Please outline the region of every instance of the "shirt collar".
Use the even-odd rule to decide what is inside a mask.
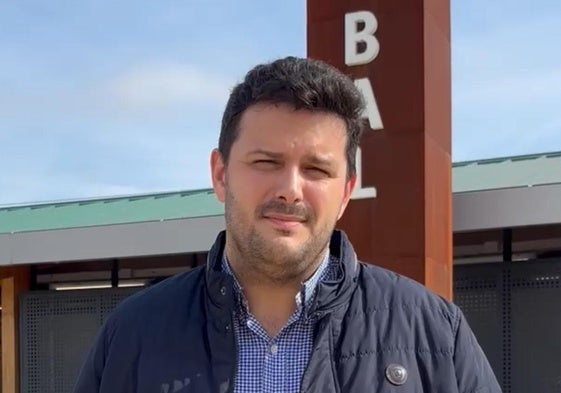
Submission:
[[[301,285],[301,290],[296,294],[295,298],[297,309],[301,309],[303,304],[306,308],[311,304],[315,290],[319,282],[324,279],[328,271],[329,259],[329,250],[327,250],[320,264],[314,273],[305,281]],[[234,287],[239,300],[247,312],[247,303],[243,294],[243,289],[237,280],[231,269],[230,265],[224,253],[222,260],[222,271],[233,277],[234,281]]]

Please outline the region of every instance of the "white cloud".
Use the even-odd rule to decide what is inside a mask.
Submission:
[[[520,75],[492,76],[486,78],[476,79],[472,79],[471,83],[463,83],[455,89],[455,98],[459,105],[490,105],[494,106],[497,105],[506,106],[531,104],[535,105],[537,101],[544,100],[555,100],[561,103],[561,70],[556,69],[550,71],[542,72],[536,71]]]
[[[73,116],[87,116],[90,120],[112,119],[116,116],[120,119],[146,119],[152,116],[168,118],[184,116],[186,112],[200,113],[200,110],[223,108],[236,78],[206,71],[202,67],[189,64],[160,64],[140,64],[127,70],[115,71],[112,76],[104,79],[91,79],[81,80],[71,85],[65,84],[55,84],[39,89],[22,89],[14,94],[0,90],[0,118],[22,123],[23,119],[35,118],[39,119],[59,117],[64,119]]]
[[[145,109],[186,104],[212,104],[223,105],[227,100],[230,88],[233,84],[232,80],[189,65],[175,64],[160,64],[158,65],[142,65],[121,74],[111,81],[108,90],[114,99],[126,109]]]
[[[48,170],[37,170],[33,171],[18,168],[0,179],[0,205],[33,203],[58,200],[62,200],[137,194],[150,191],[133,185],[119,184],[108,178],[106,183],[90,179],[84,179],[80,174],[69,171],[65,173],[59,173]]]

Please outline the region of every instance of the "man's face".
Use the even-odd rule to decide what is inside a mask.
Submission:
[[[336,222],[341,216],[349,200],[355,178],[347,179],[347,164],[345,154],[346,138],[346,127],[344,121],[335,115],[303,110],[296,111],[288,105],[258,104],[247,109],[241,116],[238,137],[232,146],[227,167],[218,152],[213,150],[211,164],[213,185],[218,199],[225,203],[225,212],[227,235],[226,252],[232,252],[247,266],[264,277],[280,282],[302,278],[318,261],[326,247]]]

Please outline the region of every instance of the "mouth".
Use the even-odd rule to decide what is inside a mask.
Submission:
[[[278,214],[268,214],[264,216],[264,219],[271,223],[275,227],[286,230],[289,229],[293,229],[301,225],[305,222],[304,218],[297,216]]]

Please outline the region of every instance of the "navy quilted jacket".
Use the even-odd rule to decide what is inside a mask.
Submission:
[[[486,358],[458,307],[431,293],[418,283],[383,269],[358,262],[351,245],[342,231],[334,231],[330,245],[331,256],[340,259],[341,273],[338,281],[320,282],[311,310],[319,316],[314,339],[314,346],[308,366],[302,378],[301,392],[327,393],[331,392],[470,393],[500,393],[500,388]],[[232,324],[234,306],[233,283],[230,276],[221,272],[221,260],[225,234],[221,233],[211,251],[207,265],[170,278],[130,297],[120,304],[104,324],[82,368],[74,393],[141,393],[232,392],[234,386],[237,356],[236,344]],[[392,365],[397,365],[401,373],[391,376]]]

